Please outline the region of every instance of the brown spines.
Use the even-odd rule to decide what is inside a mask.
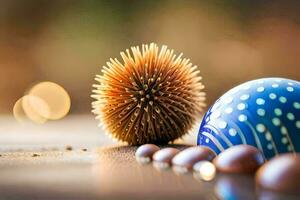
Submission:
[[[178,138],[186,134],[202,111],[205,99],[205,93],[201,91],[204,88],[196,66],[193,66],[189,59],[181,58],[183,54],[176,56],[173,51],[163,45],[160,51],[156,44],[152,43],[149,45],[143,45],[141,50],[137,47],[132,47],[131,51],[121,52],[121,56],[123,60],[123,64],[116,59],[111,59],[102,70],[103,75],[96,75],[95,80],[99,83],[92,86],[95,88],[92,97],[97,100],[92,103],[93,111],[109,133],[116,139],[127,142],[131,145],[135,145],[149,143],[163,144]]]

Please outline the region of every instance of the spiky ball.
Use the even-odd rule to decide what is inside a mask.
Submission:
[[[197,70],[197,66],[193,66],[189,59],[182,58],[182,54],[176,56],[173,50],[168,49],[167,46],[162,46],[160,50],[156,44],[152,43],[149,45],[142,45],[141,51],[138,46],[131,48],[131,51],[121,52],[122,62],[115,59],[110,59],[103,68],[102,75],[96,75],[95,80],[99,83],[93,85],[94,88],[92,97],[97,100],[92,103],[93,111],[108,132],[116,139],[127,142],[131,145],[138,145],[147,143],[164,144],[174,140],[186,134],[202,111],[205,99],[205,93],[201,91],[205,88],[201,82],[202,77],[197,74],[201,71]]]

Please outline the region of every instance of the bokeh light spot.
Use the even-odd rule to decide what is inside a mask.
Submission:
[[[18,122],[25,122],[29,119],[33,122],[40,124],[43,124],[49,120],[57,120],[63,118],[69,112],[71,104],[70,98],[66,90],[59,85],[55,83],[51,82],[42,82],[35,85],[30,89],[28,93],[17,101],[14,106],[13,110],[13,114],[15,118]]]
[[[40,98],[44,100],[48,105],[50,111],[49,116],[42,115],[45,113],[40,113],[42,116],[47,118],[48,119],[55,120],[63,118],[69,112],[71,104],[71,101],[69,96],[65,89],[59,85],[55,83],[51,82],[41,82],[34,86],[33,86],[29,92],[29,94]]]

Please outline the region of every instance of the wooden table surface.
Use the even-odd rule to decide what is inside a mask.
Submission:
[[[136,147],[131,147],[114,142],[104,134],[102,129],[97,128],[96,122],[89,116],[71,116],[64,120],[57,122],[52,122],[45,125],[19,125],[10,117],[4,116],[0,117],[0,199],[82,199],[86,200],[91,199],[240,199],[244,200],[251,199],[299,199],[299,197],[286,196],[269,192],[255,190],[253,176],[238,176],[219,174],[213,181],[205,182],[198,179],[193,173],[184,174],[176,174],[173,170],[161,171],[156,169],[151,165],[140,165],[135,161],[134,154]],[[188,137],[179,142],[190,143],[195,141],[195,132]],[[185,148],[187,145],[175,144],[176,148]],[[66,145],[72,146],[73,150],[66,150]]]

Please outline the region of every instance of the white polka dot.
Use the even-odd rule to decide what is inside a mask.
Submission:
[[[265,104],[265,100],[261,98],[257,98],[259,99],[256,99],[256,104],[259,105],[264,105]]]
[[[246,107],[247,106],[243,103],[239,103],[237,106],[237,109],[240,110],[244,110]]]
[[[287,118],[292,121],[296,118],[295,117],[293,113],[287,113]]]
[[[289,87],[286,88],[288,92],[293,92],[294,90],[294,88],[289,86]]]
[[[281,140],[283,144],[287,144],[288,143],[288,139],[285,137],[284,136]]]
[[[237,93],[238,91],[239,93],[239,87],[236,87],[230,90],[229,91],[228,93],[233,94]]]
[[[212,112],[219,108],[221,105],[220,100],[219,102],[219,98],[214,104],[211,110]]]
[[[210,116],[211,119],[216,119],[220,117],[221,115],[222,114],[218,111],[214,111],[216,112],[212,112]]]
[[[232,97],[229,97],[227,98],[223,101],[227,104],[228,104],[232,103],[233,99]]]
[[[221,120],[218,122],[218,127],[222,129],[225,129],[227,127],[227,123],[225,121]]]
[[[230,107],[228,107],[225,109],[225,113],[229,114],[233,112],[233,109]]]
[[[269,98],[273,100],[276,99],[277,95],[274,93],[270,93],[269,96]]]
[[[257,90],[257,92],[262,92],[266,89],[263,87],[258,87]]]
[[[265,116],[265,110],[260,108],[261,109],[257,109],[257,114],[260,116]]]
[[[272,84],[273,89],[274,88],[278,88],[279,86],[279,85],[275,83],[276,84]]]
[[[239,120],[239,121],[243,122],[247,120],[247,116],[243,114],[241,114],[241,116],[240,114],[238,118]]]
[[[280,119],[278,118],[274,118],[273,117],[272,122],[274,126],[279,126],[280,124]]]
[[[250,85],[246,85],[242,87],[244,88],[242,89],[247,90],[251,88],[251,86]]]
[[[209,143],[209,138],[206,138],[205,141],[207,143]]]
[[[300,103],[298,102],[294,102],[293,105],[295,109],[300,109]]]
[[[279,101],[282,103],[286,103],[287,102],[287,98],[282,96],[280,98],[279,96]]]
[[[249,99],[250,95],[248,94],[243,94],[240,98],[240,100],[245,100]]]
[[[289,150],[287,151],[292,151],[293,149],[291,145],[288,145],[287,149]]]
[[[266,128],[265,125],[261,124],[257,124],[256,126],[256,130],[261,133],[265,132]]]
[[[270,133],[270,132],[268,132],[265,134],[265,138],[269,141],[273,140],[272,139],[272,137]]]
[[[286,135],[288,132],[286,127],[282,126],[280,130],[283,135]]]
[[[237,132],[235,129],[231,128],[229,130],[229,134],[232,136],[236,136]]]
[[[272,150],[273,147],[272,144],[268,144],[267,147],[269,150]]]
[[[282,114],[282,110],[280,108],[276,108],[275,110],[274,108],[274,114],[277,116],[281,116]]]
[[[292,82],[288,82],[288,86],[289,85],[293,86],[294,84]]]
[[[296,126],[299,130],[300,128],[300,121],[296,121]]]

